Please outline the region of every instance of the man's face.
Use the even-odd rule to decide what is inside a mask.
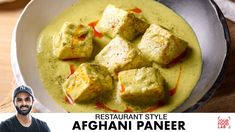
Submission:
[[[31,111],[33,103],[33,98],[27,93],[22,92],[22,93],[17,94],[16,98],[15,96],[14,104],[16,109],[18,113],[18,114],[25,115],[26,115]]]

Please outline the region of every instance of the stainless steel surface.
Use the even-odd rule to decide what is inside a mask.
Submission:
[[[172,9],[184,18],[193,29],[197,37],[202,51],[203,67],[200,79],[197,85],[194,89],[191,95],[184,104],[179,107],[174,111],[193,111],[207,100],[213,93],[219,84],[222,76],[222,69],[224,65],[224,62],[227,56],[228,51],[228,47],[230,40],[228,30],[223,16],[218,8],[216,8],[216,4],[213,1],[205,0],[160,0],[160,2]]]

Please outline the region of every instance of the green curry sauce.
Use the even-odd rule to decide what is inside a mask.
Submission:
[[[151,0],[134,0],[130,1],[122,0],[79,0],[79,1],[63,12],[44,28],[38,38],[37,53],[38,68],[39,68],[41,78],[44,85],[48,92],[54,99],[58,103],[68,112],[153,112],[168,112],[173,110],[184,102],[189,96],[196,84],[200,76],[202,64],[201,53],[197,39],[194,33],[188,24],[179,16],[171,10],[158,2]],[[127,10],[133,9],[140,13],[140,11],[149,23],[156,23],[168,29],[177,36],[188,42],[188,51],[186,56],[179,62],[167,68],[163,68],[154,63],[153,66],[158,68],[166,81],[167,87],[169,90],[167,93],[167,100],[152,106],[135,106],[122,101],[118,95],[118,91],[116,86],[117,82],[116,82],[114,90],[105,98],[97,98],[93,101],[88,103],[81,103],[69,104],[66,100],[62,89],[62,85],[65,80],[70,74],[71,70],[77,67],[84,62],[91,62],[96,54],[105,46],[110,39],[104,36],[100,35],[94,38],[94,49],[92,57],[90,60],[69,60],[65,61],[59,60],[53,55],[53,42],[64,22],[68,21],[81,23],[90,24],[100,19],[105,8],[108,4],[112,4],[120,8]],[[132,43],[138,44],[139,38]]]

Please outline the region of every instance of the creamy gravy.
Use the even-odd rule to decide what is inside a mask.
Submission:
[[[45,27],[38,38],[37,55],[38,66],[43,83],[48,92],[54,99],[58,103],[68,112],[146,112],[168,112],[173,110],[184,102],[189,96],[200,76],[202,64],[201,53],[197,39],[194,33],[188,24],[179,16],[171,10],[158,2],[151,0],[134,0],[130,1],[122,0],[79,0],[79,1],[66,10],[58,16]],[[118,90],[113,90],[109,97],[103,99],[97,98],[92,102],[84,104],[74,104],[72,105],[66,102],[62,88],[62,84],[70,73],[70,66],[72,65],[75,67],[79,66],[82,62],[90,62],[94,57],[107,43],[110,39],[105,37],[101,38],[95,38],[93,56],[91,60],[73,60],[63,61],[59,60],[53,56],[53,39],[58,34],[63,23],[67,21],[74,22],[79,22],[87,24],[96,21],[100,19],[103,11],[108,4],[112,4],[120,8],[127,10],[132,9],[137,7],[141,9],[143,14],[149,23],[156,23],[172,31],[177,36],[188,42],[188,49],[187,56],[180,62],[168,68],[163,68],[154,63],[153,66],[159,68],[166,81],[169,92],[169,99],[163,104],[158,104],[152,107],[146,106],[134,106],[122,101],[118,95]],[[140,40],[138,39],[133,42],[136,43]]]

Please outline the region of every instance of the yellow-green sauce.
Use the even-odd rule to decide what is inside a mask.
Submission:
[[[196,37],[190,26],[179,16],[171,10],[158,2],[151,0],[129,0],[131,1],[123,0],[79,0],[79,1],[66,10],[58,16],[45,27],[38,38],[37,53],[37,58],[40,75],[44,85],[48,92],[54,99],[58,103],[68,112],[112,112],[113,109],[123,113],[127,108],[133,110],[133,112],[144,112],[149,106],[144,106],[140,107],[129,104],[121,100],[118,95],[116,86],[108,98],[101,99],[95,98],[93,102],[80,104],[78,103],[71,105],[65,101],[65,96],[62,89],[62,85],[63,83],[70,73],[70,65],[72,64],[76,67],[85,62],[90,62],[108,41],[108,39],[99,39],[94,42],[94,49],[92,57],[90,60],[72,60],[62,61],[53,56],[53,39],[59,32],[61,27],[66,21],[73,22],[81,22],[85,24],[98,20],[101,18],[103,11],[108,4],[112,4],[122,9],[129,10],[137,7],[141,9],[144,16],[150,24],[155,23],[160,25],[168,29],[182,39],[188,42],[188,49],[187,56],[180,62],[168,68],[163,68],[154,63],[153,66],[158,68],[165,79],[168,89],[171,89],[177,87],[176,92],[173,96],[170,96],[166,103],[160,107],[154,109],[154,112],[168,112],[173,110],[179,106],[188,98],[196,84],[200,76],[202,64],[201,53],[199,45]],[[98,109],[95,103],[100,101],[112,110]],[[139,41],[136,39],[135,43]]]

